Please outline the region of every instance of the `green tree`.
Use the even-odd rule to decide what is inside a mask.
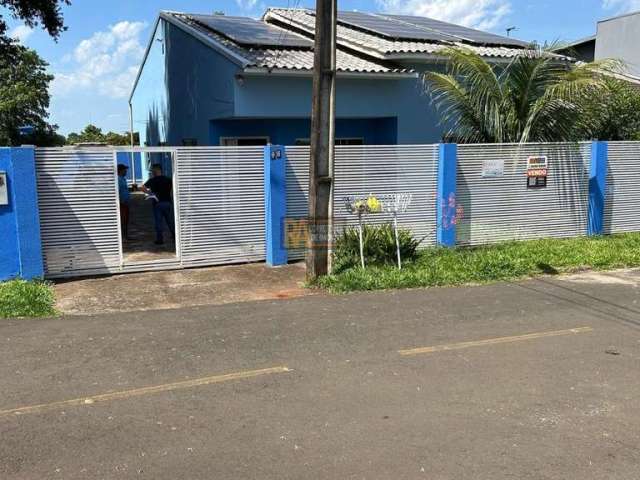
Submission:
[[[572,141],[589,135],[595,126],[583,114],[584,100],[604,89],[603,72],[616,67],[616,62],[606,61],[589,64],[571,65],[542,50],[529,50],[514,58],[505,65],[491,64],[473,51],[463,48],[450,48],[440,52],[447,58],[447,69],[445,73],[429,72],[424,75],[427,90],[431,93],[433,102],[443,117],[443,123],[450,128],[447,138],[460,143],[484,143]]]
[[[62,6],[71,4],[70,0],[0,0],[0,6],[8,10],[13,17],[22,20],[28,26],[33,28],[41,25],[53,38],[57,39],[65,29],[62,12]],[[5,20],[0,15],[0,34],[5,35],[7,31],[7,25]]]
[[[73,145],[83,143],[100,143],[115,146],[131,146],[130,134],[126,133],[120,134],[112,131],[104,133],[101,128],[91,124],[89,124],[79,133],[70,133],[66,140],[68,145]],[[134,144],[139,145],[139,137],[138,133],[134,133]]]
[[[590,137],[594,139],[613,141],[640,141],[640,91],[637,86],[614,77],[604,79],[605,88],[600,91],[598,95],[588,97],[584,104],[584,115],[591,120],[593,126]]]
[[[47,123],[50,98],[48,88],[53,76],[46,72],[48,65],[34,50],[12,43],[10,55],[0,55],[0,144],[12,146],[30,142],[37,138],[50,144],[49,140],[53,141],[56,127]],[[19,128],[26,125],[34,127],[34,135],[26,137],[20,135]]]
[[[29,143],[45,146],[62,144],[65,140],[56,133],[57,126],[47,123],[50,97],[47,89],[53,77],[47,73],[48,64],[34,51],[19,44],[7,35],[8,26],[4,17],[0,15],[0,145],[13,145]],[[0,5],[14,18],[21,20],[29,27],[41,26],[56,40],[65,29],[62,13],[62,5],[70,5],[69,0],[0,0]],[[29,125],[35,130],[29,135],[20,135],[18,128]]]

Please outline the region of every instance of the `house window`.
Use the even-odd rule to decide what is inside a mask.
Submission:
[[[364,145],[364,138],[358,137],[352,138],[336,138],[335,145]],[[295,146],[310,146],[310,138],[299,138],[295,140]]]
[[[336,145],[364,145],[364,138],[337,138],[335,142]]]
[[[270,143],[269,137],[220,137],[220,144],[223,146],[264,146]]]

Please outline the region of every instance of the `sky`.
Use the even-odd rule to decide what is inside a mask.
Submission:
[[[31,30],[15,20],[10,22],[11,34],[27,46],[36,50],[49,64],[49,69],[55,77],[51,87],[50,121],[58,125],[60,133],[65,134],[80,130],[90,122],[106,130],[124,132],[128,130],[128,97],[150,35],[152,26],[160,10],[170,10],[194,13],[209,13],[222,10],[229,15],[260,16],[268,6],[291,6],[312,7],[316,0],[223,0],[110,0],[106,2],[93,0],[72,0],[72,5],[64,8],[65,23],[68,28],[57,42],[38,29]],[[548,42],[574,40],[595,34],[597,20],[634,10],[640,10],[640,0],[338,0],[339,10],[351,10],[413,14],[427,16],[503,34],[508,27],[517,27],[512,36],[529,41]]]

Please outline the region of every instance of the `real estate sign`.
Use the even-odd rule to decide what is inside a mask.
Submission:
[[[527,168],[526,172],[527,176],[527,188],[543,188],[547,186],[548,168],[548,157],[544,156],[532,156],[527,159]]]

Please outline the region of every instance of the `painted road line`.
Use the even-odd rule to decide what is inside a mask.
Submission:
[[[179,390],[237,380],[246,379],[267,375],[290,372],[289,368],[284,366],[265,369],[239,372],[222,375],[201,378],[178,382],[123,391],[103,394],[44,404],[21,407],[8,410],[0,411],[0,417],[10,415],[20,415],[34,413],[63,407],[92,405],[96,403],[125,399],[152,394]]]
[[[588,327],[582,327],[565,330],[534,333],[516,336],[504,337],[475,341],[471,341],[451,344],[440,345],[429,347],[401,350],[398,353],[403,356],[409,356],[447,351],[464,349],[474,347],[497,344],[518,342],[550,337],[564,336],[592,332],[594,328]]]

